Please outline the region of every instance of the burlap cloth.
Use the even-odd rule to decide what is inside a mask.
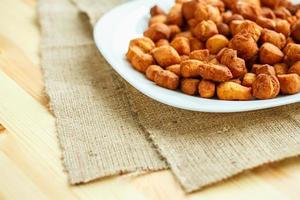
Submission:
[[[251,168],[267,163],[298,155],[300,154],[300,105],[298,104],[262,111],[237,114],[211,114],[186,111],[163,105],[146,97],[124,82],[116,75],[98,52],[93,43],[90,24],[87,18],[81,15],[77,7],[67,0],[40,0],[38,7],[42,32],[42,65],[44,72],[47,92],[51,100],[51,107],[56,117],[58,137],[63,151],[63,159],[71,184],[90,181],[94,179],[117,174],[142,170],[158,170],[170,167],[175,176],[187,192],[191,192]],[[76,0],[76,5],[89,16],[90,21],[93,25],[99,17],[110,8],[122,2],[121,0]]]

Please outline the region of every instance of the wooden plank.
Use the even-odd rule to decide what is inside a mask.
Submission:
[[[65,196],[69,199],[74,199],[68,190],[64,190],[67,186],[66,178],[63,174],[63,169],[61,165],[60,154],[58,144],[55,138],[55,128],[53,116],[41,105],[12,80],[7,77],[3,72],[0,72],[0,93],[3,94],[0,107],[0,122],[7,128],[9,135],[1,145],[1,149],[11,160],[16,165],[25,173],[32,182],[36,183],[40,190],[46,193],[47,192],[42,190],[48,190],[47,195],[56,199],[60,199]],[[1,185],[5,185],[5,180],[1,179]],[[16,99],[21,99],[21,101],[16,101]],[[58,172],[61,176],[57,176]]]
[[[38,52],[39,34],[39,30],[37,29],[36,14],[34,9],[36,4],[35,0],[25,0],[27,5],[27,6],[19,1],[15,2],[7,0],[3,0],[0,7],[1,15],[10,20],[0,20],[0,33],[6,35],[16,42],[22,45],[23,51],[27,51],[33,61],[38,65],[39,59]],[[19,81],[19,83],[33,95],[43,103],[48,101],[46,95],[40,95],[39,90],[43,90],[43,83],[40,75],[36,73],[40,73],[40,69],[32,64],[32,63],[21,50],[8,39],[0,35],[0,68],[12,77]],[[0,126],[0,134],[5,129],[1,124]],[[16,25],[12,26],[12,20]],[[24,73],[31,76],[23,76]],[[28,78],[32,80],[23,80]],[[22,17],[18,14],[22,13]],[[20,34],[20,30],[22,30],[22,34]]]
[[[1,16],[0,21],[0,34],[4,36],[13,42],[13,43],[18,44],[19,48],[22,49],[33,63],[38,66],[39,62],[39,45],[40,33],[39,31],[35,5],[36,5],[36,0],[27,0],[33,3],[26,3],[25,0],[1,0],[0,13]]]
[[[35,198],[38,199],[47,199],[47,196],[40,191],[31,181],[31,180],[27,178],[25,174],[16,167],[14,162],[10,161],[10,160],[8,156],[1,152],[0,153],[0,162],[1,176],[1,180],[5,180],[6,184],[1,184],[0,191],[0,199],[30,199],[32,198],[32,194],[34,194]]]
[[[33,64],[21,49],[10,40],[4,36],[0,35],[0,69],[19,84],[23,88],[43,105],[47,105],[48,101],[47,97],[44,93],[44,84],[42,78],[42,74],[40,68]]]

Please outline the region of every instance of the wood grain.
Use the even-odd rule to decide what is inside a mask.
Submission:
[[[207,188],[202,191],[189,195],[185,195],[176,181],[170,171],[162,171],[139,176],[129,175],[114,177],[96,181],[85,185],[69,186],[67,182],[67,177],[63,170],[61,159],[61,154],[56,136],[54,118],[47,108],[47,99],[43,91],[42,75],[39,66],[38,48],[39,38],[35,15],[35,0],[1,0],[0,5],[0,93],[0,121],[7,129],[0,134],[0,199],[112,199],[163,200],[167,199],[178,200],[188,199],[192,200],[237,199],[272,199],[276,200],[287,199],[299,199],[300,193],[299,187],[300,183],[300,158],[292,159],[260,168]]]
[[[41,72],[40,68],[33,64],[29,59],[23,52],[23,51],[16,46],[13,42],[3,36],[0,35],[0,48],[1,52],[0,57],[0,69],[15,80],[18,84],[37,100],[42,104],[45,105],[49,102],[44,92],[44,86]]]

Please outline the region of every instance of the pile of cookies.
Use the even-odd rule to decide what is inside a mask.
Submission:
[[[211,98],[216,97],[223,100],[238,100],[269,99],[277,97],[279,94],[286,95],[300,93],[300,5],[293,4],[288,0],[177,0],[168,13],[157,6],[152,7],[150,11],[151,16],[148,29],[144,33],[144,37],[131,40],[126,57],[133,67],[159,86],[173,90],[179,90],[188,95],[198,95],[204,98]]]

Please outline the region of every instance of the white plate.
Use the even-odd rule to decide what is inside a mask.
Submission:
[[[146,79],[144,75],[133,69],[127,61],[125,57],[129,42],[131,39],[142,36],[143,32],[146,28],[149,17],[149,10],[153,5],[157,4],[166,10],[170,8],[174,1],[172,0],[138,0],[136,1],[132,1],[115,8],[100,19],[97,23],[94,29],[94,37],[97,47],[105,58],[118,73],[123,78],[134,87],[147,96],[165,104],[183,109],[206,112],[238,112],[256,110],[274,107],[299,102],[300,100],[300,94],[279,97],[274,99],[266,100],[240,101],[225,101],[214,99],[206,99],[194,96],[189,96],[177,91],[168,90],[158,86]]]

